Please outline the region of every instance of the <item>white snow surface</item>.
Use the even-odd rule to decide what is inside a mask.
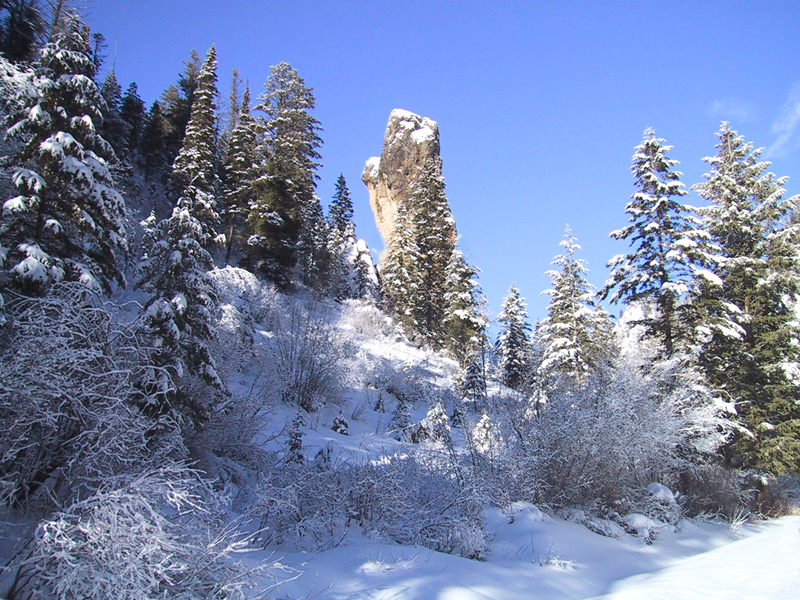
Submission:
[[[653,544],[648,546],[628,535],[618,540],[593,533],[581,525],[546,515],[531,505],[515,505],[513,523],[508,514],[489,510],[486,521],[495,534],[492,553],[487,561],[480,562],[419,548],[390,545],[351,533],[339,547],[315,554],[301,553],[284,554],[283,562],[303,572],[298,579],[280,588],[281,597],[308,597],[331,600],[357,599],[370,600],[562,600],[573,599],[618,600],[705,600],[709,599],[796,600],[800,595],[800,516],[791,516],[744,528],[741,539],[732,539],[725,525],[683,523],[678,532],[662,532]]]

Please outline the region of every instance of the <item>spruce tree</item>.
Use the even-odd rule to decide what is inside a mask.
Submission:
[[[160,101],[154,101],[145,119],[144,127],[141,136],[139,147],[144,167],[144,174],[146,178],[162,178],[167,171],[170,165],[167,158],[167,152],[165,147],[166,131],[167,125],[163,115],[162,105]]]
[[[105,101],[105,108],[103,112],[103,121],[101,129],[101,134],[111,145],[118,160],[124,160],[127,156],[127,146],[126,142],[129,131],[127,124],[121,116],[122,96],[122,89],[116,77],[115,72],[112,68],[108,73],[101,88],[101,93]]]
[[[442,347],[445,341],[444,320],[447,286],[446,278],[448,265],[455,247],[456,236],[455,223],[449,209],[444,190],[444,181],[441,175],[441,160],[430,158],[421,166],[408,200],[419,257],[416,267],[420,286],[415,309],[417,316],[417,330],[421,337],[435,347]]]
[[[303,224],[297,244],[300,263],[301,276],[303,283],[320,293],[326,294],[331,288],[334,263],[331,250],[329,222],[325,219],[319,198],[315,195],[303,204],[302,219]]]
[[[610,297],[612,303],[620,302],[633,303],[642,301],[650,305],[654,311],[645,310],[645,315],[640,324],[644,325],[647,334],[659,340],[668,356],[677,350],[685,350],[694,337],[691,320],[686,313],[690,305],[686,300],[693,280],[697,277],[703,277],[713,284],[708,271],[715,263],[713,249],[699,219],[695,215],[695,209],[681,203],[678,199],[688,195],[680,179],[681,173],[672,169],[678,162],[666,156],[671,147],[666,145],[663,139],[657,138],[652,128],[648,128],[634,153],[631,168],[637,188],[626,207],[630,225],[611,233],[612,238],[628,241],[633,248],[630,253],[614,257],[609,263],[612,273],[601,294],[602,298]]]
[[[8,136],[20,140],[21,150],[13,158],[15,166],[11,180],[18,194],[4,203],[0,225],[0,254],[14,283],[25,292],[43,292],[52,282],[64,279],[83,282],[93,287],[109,289],[112,280],[123,281],[117,257],[126,247],[124,225],[124,201],[115,189],[107,162],[113,155],[110,145],[96,132],[102,120],[103,99],[94,81],[94,65],[89,57],[89,29],[72,13],[65,15],[62,25],[52,41],[44,46],[37,67],[38,79],[36,85],[26,87],[18,104],[23,108],[12,116]]]
[[[419,276],[418,265],[420,260],[419,253],[410,219],[407,203],[401,203],[398,208],[392,233],[388,241],[384,260],[381,266],[381,275],[384,301],[387,309],[402,325],[407,335],[415,336],[419,330],[417,305],[421,283]]]
[[[196,50],[191,50],[190,59],[184,62],[185,70],[180,76],[177,84],[169,87],[164,91],[161,98],[162,108],[162,115],[165,123],[164,152],[167,164],[172,165],[183,143],[186,128],[190,119],[199,77],[202,66],[200,57]]]
[[[337,180],[335,193],[329,208],[329,219],[332,229],[338,232],[343,236],[354,235],[354,228],[353,219],[354,211],[349,189],[348,188],[343,174],[340,174]]]
[[[182,146],[173,164],[172,179],[175,189],[183,191],[191,186],[209,193],[214,193],[218,186],[218,179],[216,169],[216,97],[218,93],[216,72],[217,64],[215,48],[213,44],[208,51],[197,78],[197,84]]]
[[[468,264],[460,250],[454,248],[447,267],[445,281],[445,307],[443,319],[446,346],[463,366],[469,358],[485,346],[486,339],[485,330],[487,326],[487,320],[483,312],[485,301],[477,281],[478,268]]]
[[[250,112],[250,89],[246,86],[238,113],[237,121],[230,135],[223,170],[222,216],[226,227],[226,264],[230,261],[231,253],[234,245],[241,247],[243,242],[236,237],[243,226],[256,194],[255,181],[258,174],[254,166],[257,159],[257,124]]]
[[[134,155],[138,148],[145,122],[146,115],[144,102],[138,94],[138,85],[133,81],[128,87],[122,98],[120,109],[120,116],[124,123],[127,133],[124,140],[125,148],[125,153],[130,156]]]
[[[558,267],[545,273],[552,278],[552,288],[542,293],[550,295],[548,314],[537,329],[537,340],[542,349],[542,360],[538,370],[543,379],[557,374],[573,381],[583,381],[597,364],[610,340],[610,320],[606,312],[597,306],[595,292],[586,279],[586,262],[574,256],[581,248],[568,226],[560,245],[565,249],[564,254],[557,255],[551,264]]]
[[[527,314],[526,305],[516,286],[512,285],[503,301],[498,320],[501,325],[501,330],[496,346],[498,361],[502,382],[507,386],[514,389],[521,389],[526,382],[529,370],[529,362],[530,340],[529,336],[530,326],[527,321]]]
[[[285,61],[273,67],[255,109],[264,112],[263,128],[267,150],[259,165],[260,172],[259,195],[252,207],[249,222],[253,234],[250,239],[248,263],[261,269],[264,274],[285,282],[297,262],[298,242],[305,224],[304,217],[316,218],[316,207],[310,205],[319,201],[315,194],[319,154],[318,149],[321,145],[319,122],[310,113],[316,104],[312,89],[306,86],[299,74]],[[311,257],[304,257],[303,265],[315,264]],[[306,245],[302,251],[311,252],[311,246]],[[313,229],[317,224],[309,222],[308,229]],[[306,235],[312,236],[316,234],[307,230]]]
[[[762,468],[777,473],[800,470],[800,388],[787,377],[786,367],[797,363],[799,332],[795,310],[800,287],[800,266],[797,255],[798,225],[791,222],[792,213],[797,209],[798,197],[783,199],[786,178],[777,178],[767,171],[770,163],[760,160],[761,151],[733,130],[724,122],[718,134],[717,155],[704,159],[712,166],[704,181],[693,188],[711,205],[702,209],[702,215],[716,243],[721,247],[723,258],[715,273],[722,279],[724,299],[742,310],[740,324],[744,333],[739,343],[717,334],[706,347],[701,359],[711,382],[736,402],[741,421],[753,436],[739,436],[728,450],[728,457],[733,463]]]

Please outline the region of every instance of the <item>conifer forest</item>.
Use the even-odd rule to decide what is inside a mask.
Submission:
[[[216,46],[186,53],[183,70],[159,98],[144,100],[134,82],[118,81],[99,32],[91,31],[72,2],[0,1],[0,119],[0,599],[17,600],[324,598],[612,598],[612,582],[641,573],[650,547],[689,561],[693,538],[723,550],[786,526],[789,556],[797,557],[800,483],[800,196],[790,196],[759,147],[722,121],[699,184],[685,184],[669,143],[650,127],[631,143],[631,192],[613,237],[621,254],[610,258],[608,281],[592,286],[579,241],[568,226],[551,265],[532,265],[550,278],[547,313],[533,320],[514,282],[493,318],[449,207],[435,122],[401,110],[391,112],[382,158],[368,161],[364,176],[386,247],[372,249],[357,235],[353,201],[365,189],[339,174],[332,199],[318,195],[323,142],[313,85],[280,57],[262,73],[218,73]],[[703,201],[698,207],[687,204],[690,189]]]

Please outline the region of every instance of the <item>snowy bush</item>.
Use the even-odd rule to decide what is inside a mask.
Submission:
[[[533,500],[559,507],[582,506],[610,512],[653,482],[664,482],[675,488],[681,475],[693,464],[714,453],[734,429],[728,407],[712,394],[698,375],[678,359],[650,364],[630,358],[616,367],[592,376],[585,385],[559,389],[559,394],[550,396],[542,413],[517,421],[516,448],[518,454],[514,468],[524,471],[523,478],[534,495]]]
[[[332,547],[341,542],[350,525],[357,524],[367,533],[372,533],[402,544],[415,544],[439,551],[453,553],[472,558],[482,558],[488,547],[487,534],[483,528],[482,507],[471,484],[465,481],[449,454],[429,450],[405,456],[392,456],[361,465],[336,465],[326,461],[306,462],[276,470],[262,482],[258,492],[259,500],[253,507],[255,515],[261,519],[265,543],[293,541],[301,546],[307,545],[316,550]]]
[[[181,448],[173,427],[166,418],[156,424],[142,416],[137,407],[148,403],[148,398],[135,385],[138,362],[143,353],[136,337],[129,329],[115,325],[110,312],[114,307],[103,303],[83,285],[74,282],[54,285],[49,296],[42,298],[13,298],[8,307],[14,323],[10,344],[0,359],[0,412],[4,425],[0,430],[0,476],[5,502],[17,505],[38,499],[47,504],[53,501],[67,501],[82,490],[90,490],[110,474],[130,471]]]
[[[162,468],[135,477],[119,478],[87,498],[76,502],[39,524],[29,550],[17,559],[15,579],[9,595],[10,600],[30,600],[44,598],[67,600],[145,599],[150,598],[196,600],[244,599],[256,580],[256,575],[275,576],[285,569],[278,563],[247,567],[234,558],[246,549],[248,539],[225,527],[215,513],[213,493],[189,472],[178,468]]]
[[[273,377],[271,384],[283,402],[297,405],[310,412],[330,403],[341,403],[346,374],[345,359],[356,351],[344,337],[327,323],[324,315],[314,315],[311,306],[304,307],[298,302],[292,302],[277,318],[267,358],[271,364]]]
[[[392,336],[394,332],[394,325],[389,317],[373,304],[360,300],[345,300],[344,308],[340,322],[341,325],[352,330],[370,340],[377,340]]]

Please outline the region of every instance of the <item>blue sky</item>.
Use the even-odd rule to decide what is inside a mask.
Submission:
[[[568,222],[583,248],[593,285],[601,286],[607,277],[605,262],[628,246],[607,236],[627,222],[624,207],[633,191],[629,160],[646,127],[651,126],[674,147],[670,157],[680,160],[686,186],[701,181],[707,165],[700,159],[714,154],[715,134],[723,118],[758,147],[765,147],[774,173],[789,176],[788,195],[800,194],[800,3],[796,1],[634,2],[478,2],[289,1],[229,2],[205,0],[90,0],[85,20],[109,42],[109,64],[116,51],[116,73],[123,87],[135,80],[148,105],[176,80],[192,48],[203,54],[213,42],[217,46],[221,95],[226,97],[234,65],[259,93],[272,65],[287,60],[315,91],[324,144],[319,196],[328,202],[340,171],[346,178],[356,206],[357,233],[376,249],[382,248],[360,176],[366,158],[379,154],[390,110],[401,107],[438,121],[448,196],[467,258],[482,269],[481,283],[495,315],[510,283],[515,282],[527,299],[532,322],[546,315],[548,278],[544,276]]]

